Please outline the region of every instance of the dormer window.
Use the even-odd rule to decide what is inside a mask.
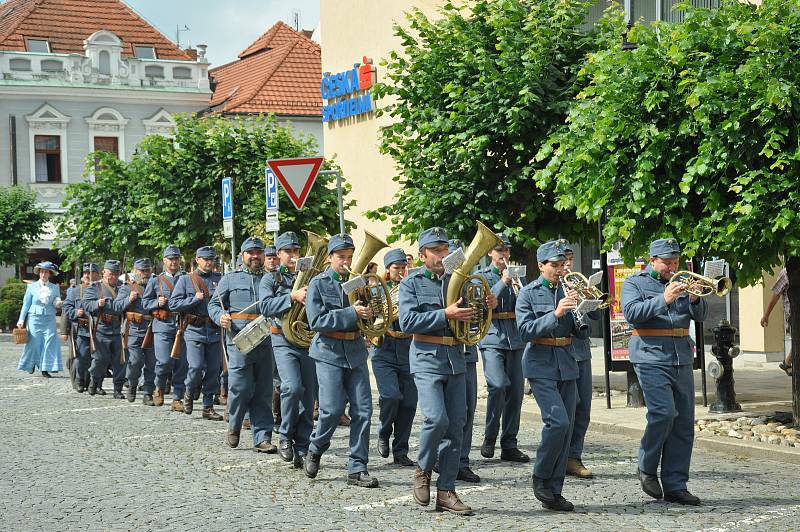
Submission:
[[[144,46],[138,45],[134,47],[135,56],[140,59],[156,59],[156,54],[155,50],[153,46]]]
[[[49,40],[35,39],[26,39],[26,45],[27,51],[31,52],[44,53],[51,53]]]

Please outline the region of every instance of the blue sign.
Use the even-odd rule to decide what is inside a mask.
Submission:
[[[276,177],[272,170],[268,166],[265,171],[266,193],[266,211],[278,211],[278,182]]]
[[[233,220],[233,200],[232,181],[230,177],[226,177],[222,179],[222,198],[223,220]]]
[[[328,102],[322,107],[322,122],[328,122],[334,120],[338,120],[373,112],[373,104],[370,91],[375,82],[375,68],[372,64],[372,61],[365,56],[362,60],[363,64],[354,64],[352,69],[334,74],[324,73],[320,86],[321,97]]]

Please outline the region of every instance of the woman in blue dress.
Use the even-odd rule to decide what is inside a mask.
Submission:
[[[50,372],[59,372],[63,369],[60,351],[60,345],[56,325],[56,309],[60,308],[62,304],[58,285],[49,282],[50,277],[58,274],[58,269],[52,262],[46,261],[36,265],[33,272],[39,276],[39,280],[28,285],[24,296],[23,305],[17,324],[17,328],[23,328],[27,317],[28,339],[17,369],[33,373],[38,367],[44,377],[51,377]]]

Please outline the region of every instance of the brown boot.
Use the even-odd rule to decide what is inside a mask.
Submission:
[[[254,451],[259,452],[270,454],[273,454],[277,452],[277,447],[269,441],[263,441],[254,447]]]
[[[234,448],[238,447],[240,439],[240,433],[230,430],[228,430],[226,437],[226,442],[230,448]]]
[[[173,399],[171,403],[171,411],[176,412],[184,412],[184,409],[182,401],[178,399]]]
[[[243,420],[242,429],[246,430],[250,430],[252,429],[252,425],[250,420],[249,419],[245,419]]]
[[[428,506],[430,502],[430,492],[431,472],[424,471],[418,466],[415,471],[414,479],[413,496],[416,503],[423,506]]]
[[[584,465],[580,459],[572,458],[568,458],[566,469],[567,475],[574,476],[579,478],[588,479],[593,478],[593,473],[587,468]]]
[[[279,425],[281,422],[281,413],[280,392],[280,388],[274,386],[272,397],[272,411],[274,420],[276,425]]]
[[[219,404],[222,405],[227,405],[228,390],[226,386],[222,385],[221,385],[220,389],[219,398]]]
[[[223,421],[223,416],[214,411],[213,407],[204,407],[202,413],[202,417],[205,419],[215,421]]]
[[[158,387],[156,387],[153,393],[153,400],[154,406],[160,407],[163,406],[164,402],[164,392]]]
[[[438,511],[445,511],[460,515],[472,515],[473,513],[472,508],[464,504],[460,499],[455,491],[437,490],[436,509]]]

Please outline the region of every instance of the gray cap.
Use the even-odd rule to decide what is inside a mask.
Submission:
[[[446,231],[440,227],[435,227],[426,229],[421,232],[418,238],[419,249],[430,247],[436,247],[442,245],[447,245],[449,239]]]
[[[113,272],[117,272],[121,271],[120,262],[117,260],[112,260],[110,259],[105,261],[104,265],[104,269],[106,269]]]
[[[665,238],[654,240],[650,245],[650,257],[667,258],[674,258],[680,255],[680,247],[676,239],[669,237],[671,238]]]
[[[328,254],[330,254],[336,251],[344,249],[355,249],[355,247],[351,236],[345,233],[341,234],[333,235],[330,239],[327,246]]]
[[[564,243],[560,240],[551,240],[541,245],[537,250],[537,261],[541,263],[548,262],[557,262],[566,260],[565,252],[566,252]]]

